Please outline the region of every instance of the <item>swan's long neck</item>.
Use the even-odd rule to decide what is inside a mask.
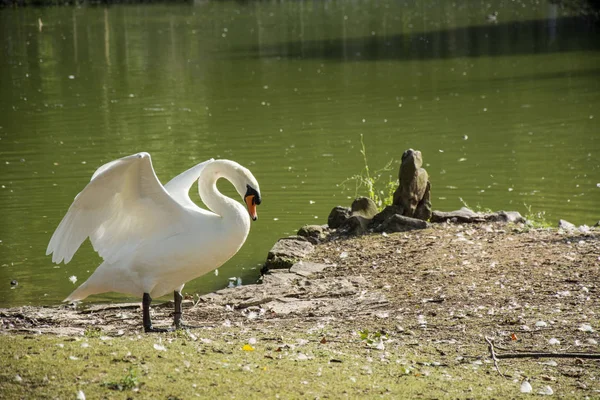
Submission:
[[[206,206],[213,212],[225,219],[235,219],[247,225],[249,231],[250,218],[244,207],[238,202],[222,194],[217,188],[216,181],[222,177],[233,183],[234,168],[231,163],[225,160],[215,160],[208,164],[202,170],[198,179],[198,188],[201,199]]]

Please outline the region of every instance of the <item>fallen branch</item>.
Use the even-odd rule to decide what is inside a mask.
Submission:
[[[495,350],[510,351],[509,349],[498,346],[494,346],[489,338],[485,337],[485,339],[488,344],[494,360],[501,359],[526,358],[569,358],[592,359],[600,359],[600,353],[568,353],[570,352],[563,353],[541,352],[526,350],[515,350],[511,353],[498,354]]]
[[[498,364],[498,359],[496,354],[495,351],[493,343],[488,337],[484,337],[486,341],[488,344],[492,359],[493,359],[494,365],[495,368],[500,375],[504,378],[506,378],[504,374],[500,371]]]

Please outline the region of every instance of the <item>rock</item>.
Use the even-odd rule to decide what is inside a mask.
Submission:
[[[282,269],[280,270],[273,270],[266,274],[262,276],[262,283],[266,285],[278,286],[281,285],[292,285],[293,281],[299,278],[298,274],[288,272],[287,270]]]
[[[422,220],[408,217],[397,214],[395,214],[386,220],[381,224],[375,228],[375,232],[386,232],[388,233],[409,231],[419,229],[424,229],[429,227],[428,223]]]
[[[337,230],[341,233],[351,235],[359,235],[367,232],[371,223],[371,220],[358,215],[354,215],[347,219]]]
[[[500,211],[493,213],[477,213],[463,206],[460,210],[448,212],[434,211],[430,221],[435,223],[440,222],[444,222],[451,221],[449,222],[467,223],[490,222],[519,223],[523,223],[527,221],[523,218],[519,212],[513,211]]]
[[[352,203],[351,208],[351,214],[354,215],[360,216],[367,219],[371,219],[378,213],[378,209],[374,201],[369,198],[365,197],[360,197],[355,199]]]
[[[386,206],[381,212],[377,214],[373,217],[372,222],[373,228],[378,226],[395,214],[403,215],[403,207],[398,205],[392,205],[390,206]]]
[[[407,149],[403,154],[398,176],[399,176],[399,186],[395,192],[393,198],[393,204],[402,207],[403,211],[402,215],[409,217],[413,217],[417,216],[421,219],[431,215],[430,188],[427,171],[421,167],[423,162],[421,152],[411,149]]]
[[[560,219],[558,224],[558,228],[567,231],[571,231],[577,229],[575,225],[565,220]]]
[[[290,273],[291,273],[305,277],[321,272],[325,269],[329,267],[330,265],[318,263],[308,262],[299,261],[299,262],[294,264],[290,269]]]
[[[314,246],[303,238],[299,237],[293,237],[289,238],[283,238],[276,242],[275,244],[269,252],[266,262],[262,270],[263,273],[271,269],[290,268],[297,262],[309,254],[314,250]]]
[[[328,217],[328,224],[329,228],[333,229],[337,229],[339,227],[351,216],[351,211],[348,207],[337,206],[333,208]]]
[[[497,215],[498,217],[498,222],[513,223],[525,223],[526,219],[518,212],[514,211],[507,211],[509,212],[501,211],[496,212],[498,213],[491,214],[493,215]]]
[[[465,207],[464,207],[459,210],[448,212],[437,211],[433,211],[431,219],[431,222],[446,222],[448,221],[453,222],[466,223],[481,222],[485,222],[485,218],[481,215]]]
[[[432,213],[432,207],[430,199],[430,194],[431,184],[428,180],[425,193],[422,199],[419,203],[416,209],[413,217],[420,220],[427,221],[431,219]]]
[[[301,227],[297,233],[298,236],[306,237],[312,244],[317,244],[326,238],[328,233],[328,229],[327,225],[306,225]]]

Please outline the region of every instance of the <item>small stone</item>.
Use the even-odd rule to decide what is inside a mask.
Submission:
[[[590,326],[592,325],[584,323],[577,329],[583,332],[592,333],[594,332],[594,329]]]
[[[537,327],[547,327],[547,323],[544,321],[537,321],[535,325]]]
[[[263,273],[271,269],[291,268],[294,264],[314,251],[314,245],[302,238],[282,238],[272,247],[268,254],[267,259],[262,271]]]
[[[558,224],[558,228],[567,231],[571,231],[576,229],[576,226],[573,224],[565,220],[560,219]]]
[[[328,232],[327,226],[319,225],[305,225],[301,227],[297,233],[300,236],[308,238],[313,244],[318,244],[322,240],[326,238]]]
[[[377,206],[373,200],[369,198],[365,197],[358,197],[352,202],[351,209],[352,215],[357,215],[367,219],[372,219],[378,212]]]
[[[560,345],[560,341],[559,340],[555,338],[552,338],[548,340],[548,344],[553,345]]]
[[[375,232],[386,232],[390,233],[397,232],[404,232],[408,231],[421,229],[425,229],[429,227],[428,223],[422,220],[404,216],[398,214],[394,214],[389,218],[381,224],[375,228]]]
[[[333,208],[328,217],[328,226],[332,229],[337,229],[351,216],[351,212],[350,208],[339,206]]]

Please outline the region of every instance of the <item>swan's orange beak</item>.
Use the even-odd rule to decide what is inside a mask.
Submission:
[[[250,216],[254,221],[257,220],[257,212],[256,208],[255,195],[247,195],[244,200],[245,200]]]

